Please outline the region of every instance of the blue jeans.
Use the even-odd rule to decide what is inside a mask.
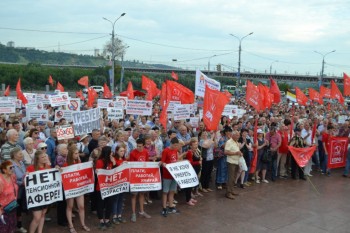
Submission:
[[[350,150],[348,149],[347,155],[347,159],[345,169],[343,174],[346,175],[350,174],[349,173],[350,167]]]
[[[273,151],[273,152],[271,151],[272,154],[275,153],[275,155],[272,155],[272,161],[270,162],[271,178],[272,181],[275,181],[277,176],[276,177],[277,171],[277,151]]]
[[[216,179],[216,183],[219,185],[226,183],[228,179],[227,159],[227,158],[225,155],[217,160],[217,164]]]
[[[116,217],[121,216],[123,208],[124,193],[120,193],[120,194],[115,195],[113,204],[112,215],[116,215],[118,216]]]
[[[250,163],[246,164],[248,169],[248,170],[245,174],[244,183],[248,181],[249,171],[250,171],[251,163],[253,155],[253,151],[249,151],[249,159]]]

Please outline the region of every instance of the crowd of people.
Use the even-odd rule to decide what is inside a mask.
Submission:
[[[58,140],[55,126],[69,124],[65,119],[55,122],[39,122],[35,119],[23,120],[24,116],[21,111],[16,114],[5,114],[0,117],[0,144],[1,148],[0,183],[0,233],[19,232],[42,233],[45,222],[51,220],[45,215],[53,206],[41,206],[27,209],[24,177],[31,172],[53,168],[59,169],[79,163],[93,161],[94,169],[112,169],[126,162],[141,161],[158,161],[162,175],[162,189],[159,193],[155,191],[147,192],[130,192],[131,206],[131,214],[130,218],[123,213],[124,205],[129,205],[126,201],[126,194],[122,193],[102,199],[99,185],[96,180],[94,192],[55,203],[57,211],[57,224],[68,227],[71,233],[77,232],[72,220],[75,211],[79,216],[80,224],[79,230],[90,231],[92,223],[85,223],[85,204],[89,203],[89,210],[97,214],[96,224],[101,231],[129,221],[136,222],[138,217],[147,219],[152,217],[146,212],[145,204],[150,204],[160,193],[161,203],[161,214],[166,217],[170,214],[181,213],[176,207],[175,195],[180,195],[178,185],[165,166],[181,160],[188,160],[197,174],[200,182],[199,186],[183,190],[187,206],[195,206],[200,195],[216,190],[225,190],[225,197],[231,200],[236,199],[239,194],[239,190],[247,188],[253,184],[260,185],[287,178],[304,180],[318,172],[327,176],[331,176],[331,170],[327,166],[330,136],[350,137],[349,121],[338,123],[339,116],[349,116],[347,109],[338,104],[332,104],[330,111],[323,105],[313,104],[305,107],[292,104],[287,101],[276,104],[270,109],[257,112],[242,98],[231,101],[247,112],[240,116],[222,116],[221,121],[216,131],[207,131],[204,122],[200,120],[195,127],[187,120],[175,120],[170,117],[165,128],[161,125],[159,119],[159,103],[154,99],[153,115],[149,116],[137,116],[127,115],[122,119],[108,119],[106,111],[102,109],[101,128],[95,129],[88,135],[80,135],[68,140]],[[288,145],[301,148],[317,145],[317,150],[304,168],[299,167],[288,149]],[[32,219],[29,226],[22,225],[22,212],[32,212]],[[350,153],[348,153],[346,167],[342,176],[349,177],[350,161]],[[254,127],[257,120],[257,140],[254,141]],[[316,135],[312,140],[312,127],[317,126]],[[88,109],[84,105],[82,110]]]

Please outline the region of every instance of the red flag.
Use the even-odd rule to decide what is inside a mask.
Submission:
[[[19,79],[16,86],[17,98],[21,100],[23,102],[21,103],[25,105],[29,102],[28,101],[22,92],[21,87],[21,83],[20,79]]]
[[[181,101],[182,104],[192,104],[194,101],[194,95],[192,91],[186,87],[174,81],[167,80],[166,82],[167,84],[167,101]]]
[[[276,82],[270,77],[270,94],[271,92],[274,96],[273,103],[280,103],[281,99],[281,94],[278,86]]]
[[[330,111],[331,110],[331,106],[330,101],[327,105],[327,110]]]
[[[311,143],[315,142],[314,141],[314,140],[316,133],[317,124],[317,120],[315,120],[313,126],[311,137]]]
[[[93,89],[95,88],[90,87],[89,89],[88,87],[88,101],[87,103],[88,107],[92,107],[95,100],[95,98],[99,97],[98,96],[97,92]]]
[[[308,100],[307,96],[297,87],[295,87],[296,93],[296,99],[299,105],[306,106],[306,104]]]
[[[316,149],[316,146],[309,147],[305,148],[297,148],[292,146],[288,146],[289,150],[293,156],[299,167],[305,167],[305,166],[309,161]]]
[[[8,85],[5,90],[4,92],[4,96],[9,96],[10,94],[10,85]]]
[[[113,98],[113,95],[109,89],[106,83],[104,83],[104,90],[103,97],[108,99]]]
[[[331,98],[331,91],[330,89],[323,86],[321,86],[320,89],[320,97],[323,98]]]
[[[336,99],[338,100],[340,104],[344,104],[344,98],[342,94],[335,83],[333,79],[331,82],[331,98]]]
[[[162,83],[162,85],[160,97],[160,104],[163,109],[166,105],[167,99],[167,88],[166,83]]]
[[[142,76],[142,89],[147,91],[147,96],[146,100],[151,100],[156,96],[157,96],[159,89],[157,89],[157,86],[154,81],[143,75]]]
[[[76,97],[81,99],[83,102],[84,100],[85,99],[83,95],[82,90],[81,90],[77,92],[76,93]]]
[[[48,83],[52,86],[54,85],[54,81],[51,75],[49,75]]]
[[[222,92],[227,96],[227,97],[231,99],[232,95],[231,93],[226,90]]]
[[[134,99],[134,93],[133,86],[130,80],[127,87],[127,95],[128,99]]]
[[[329,140],[328,155],[328,159],[327,168],[335,168],[344,167],[346,164],[346,159],[348,148],[348,138],[346,137],[330,137]]]
[[[169,103],[170,102],[166,102],[164,108],[163,106],[162,111],[159,118],[159,122],[163,125],[164,129],[167,130],[167,125],[168,119],[167,110]]]
[[[317,102],[320,104],[323,104],[323,99],[321,97],[320,93],[315,90],[311,88],[309,88],[309,96],[310,100]]]
[[[212,130],[217,130],[221,117],[221,115],[226,104],[228,104],[230,100],[229,99],[225,94],[217,90],[213,90],[208,87],[208,85],[206,85],[203,106],[203,121],[205,125],[207,130],[211,131]]]
[[[251,82],[248,79],[247,83],[246,92],[246,99],[247,103],[254,107],[256,111],[260,111],[262,108],[262,106],[260,94],[257,87]]]
[[[57,82],[57,84],[56,89],[62,92],[64,92],[64,87],[59,83],[61,82]]]
[[[345,73],[343,73],[344,81],[344,96],[350,96],[350,77]]]
[[[266,109],[266,108],[270,109],[272,107],[273,97],[274,97],[272,94],[272,98],[268,87],[263,85],[264,84],[259,83],[258,87],[261,98],[261,102],[262,106],[261,109]]]
[[[87,89],[88,87],[88,76],[84,76],[82,77],[78,80],[78,84],[79,84],[86,87]]]
[[[257,160],[258,154],[257,147],[253,147],[253,160],[251,162],[250,170],[249,172],[250,174],[255,173],[257,164]],[[259,120],[255,119],[254,131],[253,140],[253,144],[256,144],[257,142],[257,137],[258,121]]]
[[[173,71],[172,70],[171,76],[173,79],[178,80],[178,75]]]

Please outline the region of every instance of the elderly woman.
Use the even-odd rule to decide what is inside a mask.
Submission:
[[[202,170],[200,180],[202,186],[202,190],[204,193],[214,191],[208,187],[211,179],[211,174],[213,169],[214,161],[214,155],[213,153],[214,147],[218,146],[217,145],[216,136],[214,132],[213,131],[210,137],[208,137],[208,132],[206,131],[201,131],[203,132],[199,132],[198,136],[200,141],[199,142],[202,152],[202,159],[203,157],[202,166]]]
[[[10,203],[16,201],[18,191],[18,187],[16,183],[16,178],[13,171],[14,167],[11,161],[10,160],[3,162],[0,166],[0,172],[1,170],[0,177],[0,216],[3,214],[4,222],[0,221],[0,233],[11,233],[15,232],[16,226],[16,213],[15,209],[10,211],[6,211]]]
[[[27,166],[33,164],[34,160],[34,155],[36,151],[36,149],[34,149],[34,142],[32,138],[30,137],[28,137],[24,139],[23,142],[25,148],[22,152],[24,159],[24,164]]]

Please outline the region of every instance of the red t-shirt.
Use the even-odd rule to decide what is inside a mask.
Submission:
[[[116,161],[116,165],[119,166],[125,161],[122,159],[117,159]]]
[[[136,149],[132,150],[129,157],[129,161],[146,162],[150,161],[149,160],[149,155],[147,150],[145,149],[144,148],[142,152],[141,150],[141,152]]]
[[[195,161],[193,159],[193,153],[190,149],[189,151],[187,151],[186,155],[186,159],[189,161],[192,166],[198,166],[200,165],[200,161],[199,160]]]
[[[27,172],[31,173],[29,172],[35,172],[36,171],[34,167],[34,165],[31,165],[27,167]],[[52,168],[48,166],[44,167],[41,167],[37,170],[39,171],[44,170]]]
[[[330,149],[330,142],[329,138],[330,140],[330,135],[327,133],[322,133],[322,142],[325,143],[327,151],[327,155],[329,153]]]
[[[70,166],[70,164],[69,166],[67,162],[65,162],[62,167],[65,167]],[[73,161],[75,162],[71,165],[79,164],[80,162]]]
[[[283,153],[284,154],[288,152],[288,138],[289,134],[288,131],[279,131],[278,133],[280,134],[281,138],[281,146],[279,148],[279,153]]]
[[[173,163],[178,161],[178,150],[171,149],[169,148],[165,148],[162,153],[162,157],[161,162],[164,163],[168,164]],[[173,178],[169,172],[166,168],[167,167],[163,167],[163,178],[166,179],[173,179]]]

